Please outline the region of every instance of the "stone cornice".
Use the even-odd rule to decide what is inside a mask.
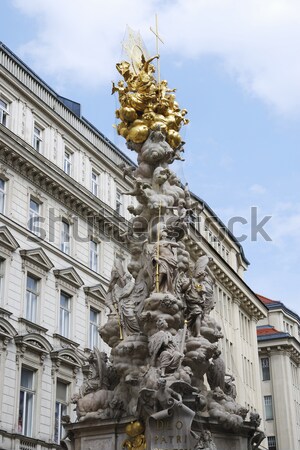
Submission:
[[[92,221],[94,226],[98,228],[100,233],[104,233],[110,238],[117,241],[119,245],[123,245],[118,233],[126,231],[128,223],[125,219],[115,212],[114,209],[97,198],[87,189],[79,183],[73,179],[69,179],[61,169],[42,155],[38,153],[29,145],[19,137],[14,134],[8,129],[0,125],[0,161],[6,164],[26,178],[32,183],[62,204],[76,215],[86,220]]]
[[[216,255],[214,253],[214,262],[211,267],[212,272],[221,285],[225,287],[232,296],[233,300],[238,301],[242,309],[243,309],[256,321],[267,317],[267,309],[241,278],[239,276],[229,265],[225,263],[221,256],[215,251]],[[205,254],[210,254],[205,245],[206,241],[203,237],[199,235],[200,240],[197,242],[197,236],[191,237],[187,237],[184,242],[191,255],[192,259],[196,260],[196,259]]]
[[[28,232],[28,229],[24,227],[12,220],[6,216],[3,216],[2,221],[5,222],[8,227],[15,230],[23,235],[23,236],[28,237],[39,245],[46,250],[60,258],[60,260],[65,262],[66,266],[72,266],[88,275],[92,275],[92,276],[96,283],[97,281],[103,283],[104,286],[108,285],[109,280],[102,275],[97,273],[93,271],[85,264],[79,261],[75,258],[63,252],[53,244],[42,239],[33,234]]]
[[[53,264],[46,254],[43,249],[39,248],[35,248],[37,249],[21,250],[19,252],[23,260],[28,262],[39,267],[44,271],[47,272],[52,268],[55,266]]]
[[[9,250],[10,252],[14,252],[19,246],[18,242],[16,240],[9,230],[6,226],[1,226],[0,229],[0,247],[2,246]]]
[[[274,354],[287,354],[296,364],[300,364],[300,346],[298,341],[294,337],[290,336],[285,338],[276,339],[272,340],[272,339],[264,341],[258,341],[258,351],[260,356],[263,356],[265,354],[269,355]]]
[[[48,330],[48,329],[30,321],[22,317],[20,317],[19,319],[18,317],[18,322],[22,324],[28,333],[32,333],[33,332],[41,334],[45,334]]]
[[[79,357],[74,349],[68,348],[60,348],[62,349],[52,351],[50,354],[51,360],[57,365],[63,364],[71,366],[73,368],[78,367],[82,367],[83,363]]]
[[[64,282],[73,286],[78,289],[82,286],[83,286],[84,282],[83,281],[79,275],[73,267],[68,267],[70,268],[60,269],[62,270],[57,269],[53,270],[53,272],[56,278]]]
[[[49,117],[54,124],[64,129],[78,141],[79,141],[93,153],[96,154],[101,151],[102,157],[106,162],[112,166],[114,171],[118,171],[117,166],[123,160],[126,164],[130,164],[129,158],[113,145],[114,144],[85,119],[80,118],[76,115],[59,100],[59,96],[27,67],[15,56],[10,54],[8,49],[4,54],[3,46],[0,50],[0,56],[5,55],[0,64],[0,70],[5,78],[9,78],[9,82],[28,99],[40,110]],[[6,68],[5,72],[2,68]]]

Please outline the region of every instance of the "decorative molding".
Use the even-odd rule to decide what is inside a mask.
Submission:
[[[97,285],[89,287],[85,287],[83,288],[85,293],[87,297],[91,297],[97,300],[102,303],[103,303],[106,296],[106,291],[102,285],[103,284],[97,284]]]
[[[1,226],[0,229],[0,247],[3,247],[10,252],[14,252],[19,246],[19,245],[17,241],[9,230],[6,226]]]
[[[12,314],[11,312],[1,307],[0,308],[0,317],[6,317],[7,315],[8,319]]]
[[[24,250],[20,250],[20,254],[25,264],[28,266],[32,265],[34,267],[32,268],[37,267],[45,272],[49,272],[54,266],[54,265],[46,254],[44,250],[41,248],[34,248],[36,249]]]
[[[17,331],[16,330],[7,320],[2,317],[0,317],[0,340],[2,341],[2,345],[4,349],[6,348],[8,343],[17,335]]]
[[[80,344],[79,344],[76,342],[57,333],[54,333],[53,336],[54,339],[58,340],[59,345],[63,348],[65,349],[68,348],[74,348],[72,349],[78,348]]]
[[[50,354],[53,348],[46,338],[36,333],[30,333],[28,334],[15,336],[14,340],[19,350],[17,357],[17,362],[18,362],[19,357],[23,358],[27,350],[38,355],[40,358],[41,365],[43,363],[47,354]]]
[[[69,366],[71,366],[73,370],[82,367],[83,363],[83,362],[77,354],[75,350],[71,348],[61,348],[61,349],[53,351],[50,354],[51,359],[58,368],[61,364],[63,364]]]
[[[68,287],[68,285],[70,285],[74,288],[80,288],[84,283],[83,281],[77,272],[73,267],[68,267],[70,268],[62,269],[57,269],[53,270],[53,272],[56,278],[61,282],[63,282],[60,284],[66,283]]]
[[[62,169],[56,167],[48,160],[46,164],[48,170],[45,173],[45,157],[33,151],[30,146],[25,142],[16,149],[10,148],[15,146],[15,141],[10,141],[11,147],[4,145],[0,148],[0,161],[13,168],[49,195],[50,195],[65,205],[71,215],[70,219],[75,216],[79,216],[86,219],[92,216],[99,217],[99,232],[104,232],[103,226],[105,217],[111,224],[112,232],[110,237],[121,245],[126,246],[126,243],[121,243],[119,237],[120,231],[124,232],[128,226],[128,222],[124,219],[121,223],[115,215],[113,208],[103,201],[98,198],[91,199],[91,194],[89,190],[74,180],[72,184],[65,182]],[[6,138],[12,138],[8,129]]]
[[[45,334],[48,330],[48,329],[41,326],[22,317],[21,316],[18,320],[18,322],[22,324],[28,333],[34,333]]]

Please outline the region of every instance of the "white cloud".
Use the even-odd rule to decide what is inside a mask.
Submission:
[[[234,0],[182,0],[166,1],[150,0],[142,3],[138,0],[131,0],[126,3],[121,0],[100,1],[96,0],[14,0],[14,4],[20,10],[36,19],[37,37],[23,47],[23,51],[34,59],[36,68],[39,72],[55,74],[63,82],[71,79],[78,82],[89,82],[92,86],[108,82],[115,76],[114,65],[119,58],[121,45],[126,23],[135,29],[140,29],[146,40],[153,39],[148,27],[154,24],[154,13],[158,10],[161,32],[166,43],[164,51],[172,51],[181,65],[181,59],[188,58],[196,59],[204,55],[215,55],[221,58],[225,67],[248,91],[274,107],[278,112],[291,114],[300,113],[300,61],[299,57],[300,45],[300,0],[245,0],[238,2]]]
[[[266,193],[266,188],[263,186],[259,184],[252,184],[254,185],[250,186],[249,191],[255,194],[259,194],[260,195]]]
[[[270,235],[274,244],[283,250],[288,250],[287,258],[292,261],[294,256],[299,260],[300,248],[300,204],[295,204],[291,203],[289,204],[279,204],[275,207],[270,224]],[[293,252],[289,250],[293,248]]]

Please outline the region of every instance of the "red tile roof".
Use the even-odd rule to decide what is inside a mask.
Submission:
[[[261,327],[257,328],[257,335],[259,336],[264,335],[268,335],[280,333],[280,331],[279,331],[272,326],[268,325],[264,327]]]
[[[265,304],[274,304],[279,303],[279,301],[275,301],[263,296],[259,294],[256,294],[259,299]]]

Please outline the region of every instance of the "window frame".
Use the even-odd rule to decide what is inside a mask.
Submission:
[[[28,215],[28,229],[33,233],[38,236],[40,236],[39,227],[37,227],[39,229],[35,231],[36,228],[36,224],[39,224],[41,216],[41,212],[42,204],[40,200],[39,200],[35,197],[31,195],[29,196]],[[35,203],[38,207],[38,212],[31,208],[31,202]]]
[[[273,403],[272,395],[266,395],[268,396],[264,396],[264,401],[265,419],[266,421],[273,420],[274,420]],[[266,402],[269,401],[269,404]]]
[[[26,320],[31,321],[29,322],[37,323],[39,309],[40,293],[40,289],[41,279],[39,278],[35,275],[30,272],[26,272],[26,287],[25,310],[25,316]],[[30,278],[36,282],[36,291],[32,290],[28,287],[28,278]]]
[[[63,170],[68,176],[72,176],[73,158],[73,152],[67,147],[66,146],[64,150],[63,161]],[[67,154],[70,157],[66,157]]]
[[[55,400],[54,423],[54,434],[53,438],[55,443],[59,444],[63,436],[62,416],[68,414],[68,400],[70,386],[70,382],[58,378],[56,379],[55,396]],[[65,400],[59,399],[57,391],[58,383],[66,387],[66,393]],[[58,411],[56,410],[58,406]]]
[[[69,255],[71,254],[71,225],[69,221],[63,217],[61,221],[60,240],[60,250],[66,254]],[[68,230],[67,231],[63,228],[67,225],[68,226]],[[67,237],[67,240],[64,239]]]
[[[115,211],[118,213],[116,214],[122,215],[123,213],[123,205],[122,198],[123,200],[123,195],[120,189],[117,186],[116,190],[116,194]]]
[[[270,375],[271,377],[270,370],[270,358],[268,357],[261,357],[261,365],[262,381],[270,381]],[[266,366],[264,366],[264,362],[267,361],[268,361],[268,365]],[[266,369],[268,370],[265,370]]]
[[[1,186],[0,189],[0,199],[1,197],[0,204],[0,212],[1,214],[5,214],[6,200],[7,192],[7,180],[0,176],[0,183],[2,180],[3,184],[3,189]],[[1,206],[2,204],[2,208]]]
[[[5,284],[6,266],[6,258],[3,258],[0,254],[0,305],[3,304],[3,301],[5,297]]]
[[[73,296],[69,293],[62,289],[60,290],[59,301],[59,334],[64,337],[68,339],[70,339],[71,334],[71,330],[72,308],[72,300]],[[66,297],[64,298],[68,300],[68,307],[64,307],[62,304],[62,297]],[[67,319],[67,324],[66,322]]]
[[[8,121],[10,114],[9,110],[10,108],[10,103],[6,98],[1,95],[0,98],[0,124],[6,127],[8,127]],[[5,104],[7,106],[5,107],[4,108],[2,104],[1,104],[1,102]]]
[[[100,174],[93,168],[92,167],[91,178],[91,190],[92,194],[96,196],[97,198],[99,195],[99,178]],[[93,179],[93,176],[95,176],[95,179]]]
[[[98,330],[101,322],[101,312],[93,306],[89,305],[89,320],[88,341],[88,348],[92,350],[93,350],[94,347],[99,347],[100,342],[100,338]],[[91,316],[91,312],[94,312],[96,315],[96,321],[92,321]]]
[[[92,239],[90,239],[89,252],[89,268],[94,271],[98,273],[99,265],[99,244],[96,240]],[[96,250],[92,248],[92,244],[94,244],[96,248]]]
[[[275,436],[269,436],[267,437],[268,443],[268,449],[271,450],[276,450],[277,447],[276,438]],[[271,439],[273,442],[271,443]],[[270,442],[271,444],[271,445],[270,447]]]
[[[32,145],[35,150],[39,153],[42,153],[43,148],[42,147],[43,137],[44,129],[38,122],[34,121],[33,128],[33,134]],[[36,130],[40,131],[38,132],[40,133],[36,133]]]
[[[21,365],[20,375],[18,413],[18,432],[25,436],[32,437],[34,429],[34,412],[35,408],[36,388],[36,370],[29,368],[25,365]],[[32,388],[28,388],[27,386],[22,386],[22,374],[23,370],[31,372],[32,376]],[[20,429],[21,406],[21,402],[23,403],[22,412],[22,423]],[[28,417],[28,396],[32,404],[29,404],[30,412],[29,410],[30,417]],[[24,392],[23,401],[21,393]]]

